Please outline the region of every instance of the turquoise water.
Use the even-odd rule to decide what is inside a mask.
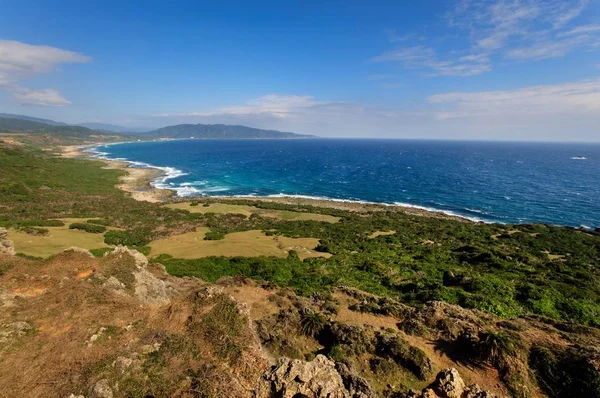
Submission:
[[[159,187],[175,189],[180,196],[249,195],[255,196],[290,195],[407,205],[446,212],[484,221],[513,223],[538,222],[595,228],[600,226],[600,145],[584,144],[505,143],[440,141],[315,139],[311,140],[186,140],[129,143],[96,147],[97,155],[133,161],[133,167],[159,166],[167,175],[154,183]]]

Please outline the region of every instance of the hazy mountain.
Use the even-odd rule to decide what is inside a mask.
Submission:
[[[23,132],[35,134],[48,134],[60,136],[79,137],[87,137],[103,135],[121,136],[116,133],[107,134],[83,127],[79,126],[72,126],[64,124],[58,125],[52,125],[45,123],[41,123],[29,120],[13,118],[8,118],[0,117],[0,132],[7,132],[12,133],[19,132]]]
[[[78,123],[77,125],[92,129],[98,131],[108,132],[125,133],[143,133],[152,130],[151,128],[133,127],[127,127],[118,125],[103,123],[95,123],[91,122],[89,123]]]
[[[67,123],[59,122],[47,119],[45,119],[33,117],[22,115],[12,114],[0,113],[0,118],[5,118],[16,119],[34,122],[41,123],[46,125],[59,126],[64,126],[68,125]]]
[[[169,126],[161,128],[145,133],[141,133],[136,135],[146,138],[218,138],[233,139],[274,138],[284,139],[303,138],[309,138],[315,136],[297,134],[289,132],[283,132],[272,130],[268,130],[253,128],[245,126],[216,124],[215,125],[197,124],[181,124],[179,125]]]
[[[86,136],[94,134],[119,134],[134,135],[142,139],[171,138],[202,138],[245,139],[268,138],[286,139],[303,138],[309,138],[315,136],[247,127],[248,126],[216,124],[212,125],[206,124],[184,124],[169,126],[150,131],[146,128],[134,128],[104,123],[82,123],[75,125],[44,119],[26,116],[0,113],[0,131],[11,132],[23,132]]]

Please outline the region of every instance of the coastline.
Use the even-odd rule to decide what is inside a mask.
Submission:
[[[63,146],[61,156],[67,158],[77,158],[102,161],[107,165],[105,169],[115,169],[124,171],[126,175],[122,176],[118,188],[128,193],[136,200],[156,203],[169,201],[174,202],[181,202],[191,200],[196,197],[188,197],[178,196],[176,189],[160,188],[155,186],[158,179],[164,181],[170,177],[164,168],[145,164],[143,168],[130,167],[140,162],[124,160],[114,160],[99,156],[94,157],[91,149],[106,143],[97,143],[92,145],[83,145]],[[485,222],[480,220],[475,220],[465,217],[440,211],[426,209],[416,206],[367,202],[325,198],[314,198],[306,196],[279,195],[275,196],[198,196],[203,200],[212,200],[231,201],[248,200],[302,206],[310,206],[357,212],[390,211],[400,211],[410,215],[448,219],[463,222],[472,223]]]
[[[127,161],[123,161],[100,158],[93,158],[91,154],[86,148],[92,148],[99,145],[104,145],[102,142],[94,145],[83,145],[63,146],[61,156],[65,158],[76,158],[101,161],[107,165],[103,169],[123,170],[126,174],[120,178],[120,184],[116,187],[130,194],[132,198],[141,201],[146,201],[154,203],[163,202],[175,195],[175,191],[167,189],[162,189],[154,187],[152,183],[165,175],[164,171],[160,169],[151,167],[147,168],[138,168],[130,167],[132,163]]]

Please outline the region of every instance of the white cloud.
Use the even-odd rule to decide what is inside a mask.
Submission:
[[[53,89],[39,89],[35,90],[26,88],[19,87],[13,89],[15,99],[22,105],[51,106],[64,106],[69,105],[72,103],[60,95],[58,91]]]
[[[453,40],[452,50],[444,54],[429,45],[410,46],[411,33],[400,36],[407,45],[390,50],[374,58],[378,62],[400,61],[406,68],[430,70],[432,75],[460,76],[471,76],[489,72],[493,69],[493,60],[497,58],[508,60],[539,60],[549,58],[562,57],[575,50],[591,50],[600,47],[600,25],[574,25],[575,21],[582,13],[589,2],[588,0],[501,0],[497,1],[463,0],[456,4],[446,18],[451,29],[457,30],[458,38]]]
[[[450,119],[491,120],[504,119],[505,121],[528,120],[528,124],[534,127],[535,121],[544,118],[551,120],[563,120],[559,125],[564,128],[566,135],[570,127],[567,120],[577,118],[586,118],[591,121],[600,119],[600,79],[561,84],[528,87],[515,90],[475,92],[455,92],[433,95],[428,98],[429,103],[440,107],[435,113],[435,117],[446,120]]]
[[[70,101],[66,100],[55,89],[29,89],[19,85],[22,81],[39,74],[55,71],[61,64],[90,62],[90,58],[75,52],[47,46],[37,46],[15,41],[0,40],[0,88],[13,93],[16,100],[22,104],[48,106],[60,106],[69,105]]]

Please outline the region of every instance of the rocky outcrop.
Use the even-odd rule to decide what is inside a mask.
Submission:
[[[113,251],[105,253],[105,257],[116,256],[128,256],[133,259],[134,263],[132,268],[121,267],[121,273],[129,273],[129,275],[112,275],[107,278],[103,285],[112,289],[118,294],[127,294],[127,285],[121,278],[128,278],[133,277],[130,292],[141,301],[145,304],[152,305],[158,305],[170,303],[170,298],[168,292],[168,283],[158,278],[148,270],[148,259],[141,253],[123,246],[118,246]]]
[[[96,383],[92,388],[91,393],[91,398],[113,398],[114,394],[107,379],[102,379]]]
[[[488,391],[484,391],[477,385],[467,386],[457,370],[454,368],[450,368],[439,372],[434,382],[420,393],[414,392],[409,392],[408,397],[414,398],[500,398],[500,397]]]
[[[16,253],[15,249],[11,240],[8,239],[8,231],[4,228],[0,228],[0,255],[7,255],[14,256]]]
[[[317,355],[313,361],[308,362],[286,358],[281,358],[270,371],[263,374],[256,387],[254,393],[254,398],[290,398],[295,397],[318,398],[369,398],[375,396],[367,382],[355,374],[345,365],[336,363],[322,355]]]

